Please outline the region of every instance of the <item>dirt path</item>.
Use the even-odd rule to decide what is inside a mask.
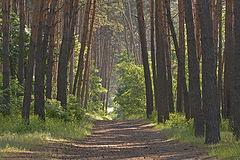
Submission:
[[[81,141],[68,142],[60,143],[53,143],[48,145],[44,150],[46,151],[36,152],[35,155],[30,153],[25,158],[23,153],[22,157],[14,157],[17,159],[69,159],[94,160],[105,159],[107,160],[128,159],[151,159],[176,160],[180,160],[184,159],[186,160],[195,159],[193,160],[202,159],[212,159],[205,156],[205,151],[185,144],[180,144],[176,141],[168,140],[162,135],[158,132],[153,129],[151,125],[148,125],[140,121],[136,120],[132,120],[130,121],[99,121],[95,122],[95,127],[92,134]]]

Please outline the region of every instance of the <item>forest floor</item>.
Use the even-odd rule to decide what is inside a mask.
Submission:
[[[87,136],[84,140],[63,140],[53,142],[45,146],[34,147],[29,151],[21,151],[13,153],[9,153],[2,157],[4,159],[72,159],[95,160],[104,159],[108,160],[127,159],[149,159],[178,160],[196,160],[200,160],[215,159],[208,156],[206,150],[202,149],[186,144],[182,144],[174,140],[169,140],[159,132],[154,129],[152,125],[147,124],[139,120],[117,121],[118,120],[109,121],[96,121],[95,124],[92,135]]]

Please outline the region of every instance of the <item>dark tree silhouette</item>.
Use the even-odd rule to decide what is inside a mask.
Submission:
[[[217,97],[217,88],[216,81],[217,83],[216,75],[215,54],[214,56],[213,34],[213,25],[210,12],[210,0],[202,0],[199,2],[200,8],[200,18],[201,36],[202,52],[202,56],[203,62],[202,67],[203,96],[203,107],[205,108],[206,124],[206,134],[205,143],[209,144],[210,143],[215,143],[219,142],[220,139],[219,122],[220,124],[219,117]]]
[[[146,33],[146,29],[144,20],[144,16],[142,0],[137,0],[136,3],[137,12],[139,28],[139,33],[141,45],[142,53],[142,59],[144,68],[144,72],[146,91],[146,99],[147,117],[149,118],[152,113],[153,109],[153,97],[152,84],[150,72],[149,66],[148,55],[147,46]]]

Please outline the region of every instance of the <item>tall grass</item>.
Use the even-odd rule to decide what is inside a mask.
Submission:
[[[53,118],[47,118],[45,122],[41,121],[35,116],[31,116],[29,125],[23,124],[20,117],[12,117],[14,116],[6,117],[0,116],[0,153],[3,152],[17,150],[28,150],[35,146],[45,145],[51,141],[55,140],[64,139],[82,139],[87,135],[91,133],[92,121],[86,118],[82,119],[81,121],[75,122],[69,121],[65,121],[61,119]]]

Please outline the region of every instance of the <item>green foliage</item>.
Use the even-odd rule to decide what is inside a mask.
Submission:
[[[221,140],[219,144],[211,145],[207,147],[211,150],[209,154],[209,155],[213,156],[217,156],[219,159],[232,160],[236,160],[240,159],[240,142],[236,140],[232,133],[228,131],[229,132],[223,131],[225,132],[221,132]]]
[[[89,99],[88,110],[92,111],[96,111],[100,113],[102,109],[103,105],[103,103],[100,99],[101,94],[103,94],[107,93],[107,88],[106,90],[103,86],[102,88],[102,80],[100,76],[97,75],[99,75],[99,71],[93,66],[91,66],[90,76],[90,80],[89,97],[90,97]]]
[[[116,106],[116,112],[117,112],[119,116],[118,118],[128,119],[135,118],[139,118],[144,116],[145,110],[145,89],[144,78],[143,67],[134,64],[134,61],[130,60],[126,61],[127,56],[126,54],[118,57],[119,58],[119,62],[116,67],[116,73],[119,77],[118,76],[118,81],[119,85],[117,89],[116,98],[115,96],[114,101],[117,105]]]
[[[180,128],[191,127],[193,125],[193,121],[191,120],[187,121],[184,114],[178,113],[172,114],[171,112],[170,116],[170,120],[167,120],[165,125],[172,128]]]
[[[123,31],[123,27],[121,19],[119,16],[123,11],[123,5],[121,1],[113,1],[111,2],[107,0],[99,0],[98,3],[97,7],[96,12],[95,24],[100,28],[101,26],[105,26],[112,30],[115,33],[121,32]]]
[[[82,108],[79,102],[79,100],[77,100],[77,98],[71,95],[69,95],[68,100],[67,109],[65,109],[62,107],[60,102],[54,99],[52,100],[48,99],[46,102],[46,107],[45,105],[46,111],[46,115],[48,118],[52,118],[64,120],[66,122],[78,122],[85,118],[86,115],[85,114],[86,111]]]
[[[10,54],[9,59],[10,59],[10,63],[11,71],[13,71],[15,72],[17,68],[18,61],[17,61],[19,53],[19,47],[20,29],[20,23],[18,15],[16,13],[12,12],[10,15],[10,23],[11,27],[10,32],[10,42],[12,43],[9,43]],[[24,42],[25,48],[25,57],[27,57],[29,51],[30,37],[30,29],[26,27],[25,30],[25,44]],[[3,36],[2,32],[0,32],[0,46],[2,46],[2,40]],[[2,62],[2,51],[2,47],[0,47],[0,59]],[[2,24],[2,14],[0,14],[0,21]],[[25,62],[26,64],[26,60],[25,58]],[[15,74],[17,73],[13,73],[11,74]]]
[[[20,85],[16,79],[11,79],[10,82],[10,86],[8,90],[10,91],[10,103],[11,111],[13,114],[20,113],[21,108],[22,106],[21,107],[23,100],[23,95],[24,89],[22,85]],[[1,102],[3,101],[4,91],[1,89],[0,90],[0,113],[4,113],[5,109],[5,105]],[[3,88],[2,87],[2,76],[0,73],[0,88]]]

